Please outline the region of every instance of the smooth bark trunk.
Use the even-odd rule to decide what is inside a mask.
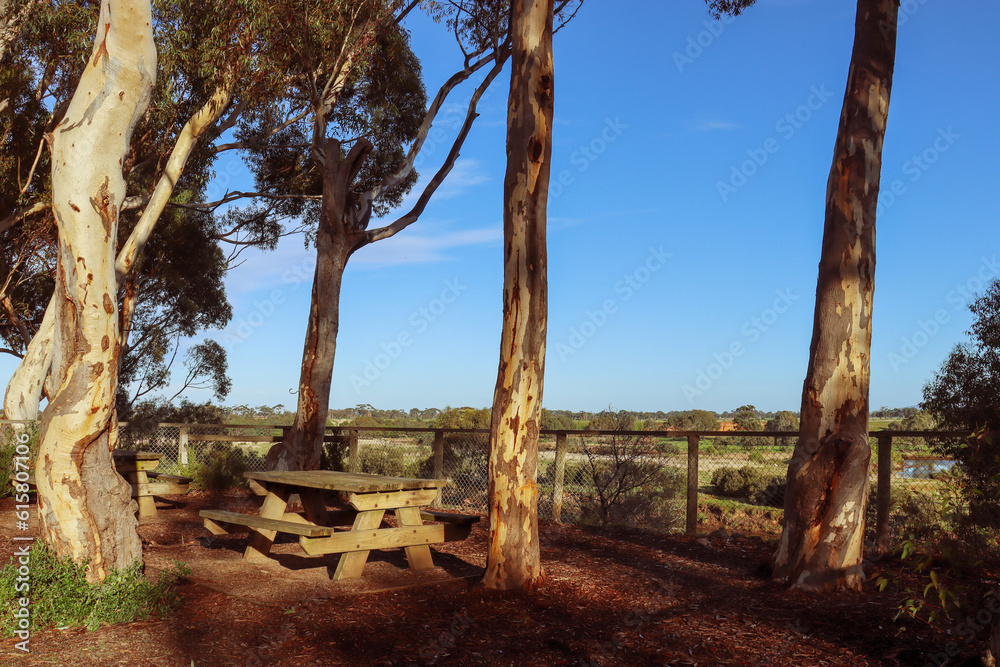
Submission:
[[[116,262],[116,270],[119,283],[131,271],[142,251],[170,198],[191,154],[204,133],[216,123],[229,103],[232,86],[229,77],[225,77],[216,87],[209,99],[192,116],[185,124],[175,142],[163,171],[136,226],[120,250]]]
[[[537,480],[538,437],[541,419],[547,319],[546,209],[550,167],[552,121],[553,117],[552,0],[515,0],[511,5],[512,67],[508,108],[507,167],[504,185],[504,267],[503,322],[499,367],[491,418],[489,473],[489,546],[484,586],[497,589],[531,590],[542,584],[543,575],[539,554],[537,508],[538,497]]]
[[[341,158],[340,142],[327,139],[315,158],[323,176],[323,200],[317,236],[317,260],[301,368],[296,415],[292,426],[281,443],[272,447],[267,456],[266,465],[268,470],[313,470],[319,468],[328,413],[329,400],[339,323],[339,301],[343,273],[350,254],[364,243],[365,233],[356,229],[353,213],[356,202],[350,187],[372,147],[367,141],[359,140],[345,158]]]
[[[48,305],[38,330],[27,347],[25,354],[8,384],[4,399],[4,415],[6,419],[34,421],[38,419],[40,402],[45,390],[46,379],[51,368],[54,349],[53,340],[55,329],[55,303],[53,298]]]
[[[774,577],[788,582],[794,588],[807,590],[860,589],[864,578],[861,563],[871,450],[868,439],[870,356],[875,268],[875,223],[883,141],[886,128],[894,63],[898,0],[859,0],[853,53],[828,186],[825,219],[809,365],[803,391],[800,434],[788,471],[783,532],[775,558]]]
[[[115,251],[119,211],[126,194],[121,168],[135,125],[148,105],[156,73],[156,52],[153,42],[151,9],[148,0],[103,0],[94,49],[64,118],[53,133],[52,152],[53,210],[59,233],[57,265],[55,335],[60,344],[54,364],[66,367],[62,382],[42,416],[38,460],[36,466],[40,536],[61,556],[71,556],[75,562],[89,561],[87,576],[90,581],[102,580],[113,570],[128,566],[142,557],[130,487],[114,470],[110,451],[116,437],[115,398],[119,336],[116,297]]]
[[[116,260],[116,271],[118,282],[128,279],[122,301],[120,320],[120,355],[124,355],[128,343],[132,320],[138,297],[137,282],[132,269],[168,202],[199,139],[216,123],[229,102],[232,84],[228,79],[224,79],[205,103],[187,122],[180,132],[163,171],[135,228],[118,253]],[[61,363],[49,377],[54,355],[54,309],[50,302],[43,320],[23,359],[8,385],[4,402],[4,412],[7,419],[35,420],[38,416],[40,401],[43,395],[52,395],[61,382],[61,377],[65,370],[65,363]],[[65,355],[59,354],[60,361],[66,362]]]

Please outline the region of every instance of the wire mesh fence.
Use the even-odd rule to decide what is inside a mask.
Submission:
[[[743,432],[544,432],[540,438],[537,476],[539,516],[543,518],[597,525],[623,525],[662,531],[689,530],[719,525],[750,532],[780,532],[787,468],[794,449],[796,433]],[[322,463],[323,468],[393,476],[450,479],[435,505],[483,514],[488,511],[488,471],[489,433],[483,430],[346,427],[327,428]],[[871,438],[870,495],[867,518],[871,540],[876,518],[879,448],[889,447],[888,475],[890,490],[888,532],[894,536],[939,530],[955,520],[957,506],[966,502],[966,513],[983,526],[1000,527],[1000,514],[994,501],[970,508],[969,474],[921,435],[875,432]],[[281,440],[288,426],[223,424],[121,424],[117,447],[161,453],[160,472],[196,476],[212,470],[226,470],[227,480],[240,482],[244,471],[264,470],[268,449]],[[0,421],[0,480],[9,477],[13,448],[20,437],[37,443],[37,425]],[[688,478],[688,470],[696,470],[696,477]]]

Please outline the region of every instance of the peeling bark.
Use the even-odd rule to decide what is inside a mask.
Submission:
[[[810,359],[803,391],[800,436],[788,469],[783,532],[775,558],[774,577],[802,590],[860,589],[864,578],[861,563],[870,452],[868,437],[870,354],[875,268],[875,217],[880,178],[882,148],[887,120],[894,64],[898,0],[859,0],[853,53],[829,180]]]
[[[119,346],[115,252],[119,208],[126,197],[121,167],[134,127],[148,104],[155,79],[156,53],[153,42],[151,9],[148,0],[102,0],[94,49],[64,118],[52,134],[52,171],[53,210],[59,234],[55,296],[55,368],[66,368],[60,384],[42,417],[36,474],[40,536],[61,556],[71,556],[75,562],[89,561],[87,576],[90,581],[102,580],[113,570],[128,566],[142,557],[130,487],[115,471],[111,457],[117,425],[114,412]]]
[[[507,167],[505,179],[503,324],[499,366],[492,412],[489,469],[490,533],[484,586],[497,589],[529,590],[540,586],[544,579],[539,556],[537,509],[538,496],[537,481],[538,437],[541,419],[547,319],[546,211],[550,166],[553,111],[552,0],[516,0],[511,4],[512,68],[508,108]]]
[[[373,146],[365,140],[359,140],[345,158],[341,158],[341,143],[329,138],[314,157],[323,177],[323,200],[317,236],[317,262],[314,276],[310,311],[303,354],[296,415],[292,426],[281,443],[269,449],[266,461],[267,470],[313,470],[319,467],[328,412],[329,398],[339,325],[339,301],[343,273],[350,255],[365,243],[366,235],[356,224],[356,196],[349,188]]]

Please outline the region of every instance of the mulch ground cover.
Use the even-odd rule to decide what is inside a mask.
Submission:
[[[766,562],[775,545],[762,537],[717,534],[710,539],[542,523],[541,552],[546,579],[543,588],[527,595],[486,590],[478,584],[485,565],[487,522],[478,523],[469,539],[432,548],[436,567],[428,572],[408,571],[402,550],[373,552],[361,580],[332,583],[329,578],[338,557],[305,558],[294,542],[276,544],[273,559],[259,564],[241,560],[244,537],[209,537],[196,513],[206,507],[256,513],[259,501],[248,494],[206,495],[193,493],[159,505],[159,516],[139,523],[148,575],[153,576],[176,560],[187,564],[193,573],[178,585],[183,604],[168,618],[104,627],[96,631],[46,629],[33,632],[28,655],[14,649],[14,640],[0,640],[0,665],[128,665],[165,667],[275,665],[629,665],[845,665],[927,665],[949,637],[917,621],[893,623],[900,594],[869,582],[863,591],[822,596],[788,591],[766,577]],[[0,501],[0,526],[13,526],[11,499]],[[0,542],[0,562],[7,562],[14,549],[5,529]],[[979,664],[972,651],[953,664]]]

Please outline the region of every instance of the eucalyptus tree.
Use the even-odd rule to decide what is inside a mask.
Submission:
[[[854,41],[846,90],[827,188],[826,209],[809,364],[803,390],[800,435],[788,468],[783,531],[775,557],[774,577],[805,590],[860,589],[863,581],[862,550],[871,450],[868,439],[870,353],[875,266],[875,220],[882,156],[895,60],[898,0],[858,0]]]
[[[43,3],[22,27],[22,38],[6,52],[0,66],[3,82],[15,81],[21,93],[5,122],[17,122],[26,108],[34,114],[32,141],[43,136],[28,172],[16,170],[17,191],[2,200],[6,232],[50,215],[57,229],[55,289],[6,396],[5,411],[36,412],[43,386],[50,400],[42,417],[36,474],[41,537],[59,553],[88,564],[87,577],[95,581],[141,556],[129,486],[116,474],[109,455],[117,440],[116,393],[122,348],[128,346],[128,333],[141,318],[141,294],[149,280],[159,280],[160,290],[149,290],[152,298],[172,293],[179,309],[200,312],[199,295],[163,287],[163,257],[144,263],[142,251],[152,237],[169,199],[199,199],[209,168],[204,153],[185,171],[199,141],[209,128],[220,134],[239,111],[229,98],[242,63],[236,56],[224,62],[210,56],[227,50],[253,30],[247,15],[227,6],[223,23],[187,23],[187,31],[165,29],[181,2],[164,3],[156,14],[142,0],[103,0],[99,3]],[[153,37],[154,26],[180,40],[193,40],[203,48],[197,52],[169,46],[159,64]],[[171,251],[184,233],[171,228],[196,219],[171,210],[162,238]],[[216,349],[205,344],[189,369],[220,366]],[[208,302],[224,296],[218,276],[200,284]],[[85,31],[96,35],[89,53],[78,59],[71,55]],[[186,234],[196,245],[217,241],[223,233]],[[205,16],[205,10],[187,2],[187,13]],[[154,88],[158,63],[167,80]],[[9,146],[17,133],[5,127],[4,142]],[[48,43],[55,57],[39,57]],[[228,304],[217,310],[217,316],[228,318]],[[218,248],[200,258],[223,257]]]
[[[498,376],[495,389],[490,430],[489,485],[490,525],[485,587],[501,589],[532,589],[542,584],[543,574],[539,556],[537,509],[537,477],[538,439],[541,422],[547,315],[547,270],[546,215],[551,153],[554,94],[552,43],[554,0],[512,0],[510,18],[513,56],[508,106],[507,167],[504,182],[504,260],[503,319]]]
[[[52,135],[52,208],[59,235],[54,303],[56,348],[53,361],[65,371],[41,420],[36,474],[40,536],[61,555],[71,555],[76,562],[88,561],[87,576],[91,581],[103,579],[113,570],[129,566],[142,557],[129,485],[115,473],[110,454],[116,440],[115,399],[117,376],[118,331],[115,258],[119,212],[127,192],[122,167],[136,125],[148,106],[156,76],[156,51],[153,38],[151,9],[148,0],[102,0],[93,49],[63,116]]]
[[[254,30],[252,4],[238,3],[203,5],[185,0],[161,0],[153,10],[154,30],[161,53],[159,68],[161,81],[122,161],[129,195],[120,207],[116,271],[123,386],[136,382],[132,395],[122,392],[120,404],[126,407],[135,395],[165,385],[168,363],[181,338],[201,329],[224,326],[231,315],[222,280],[228,261],[218,244],[233,233],[222,218],[180,207],[202,199],[216,153],[209,143],[234,124],[247,100],[263,86],[246,86],[235,101],[231,93],[239,76],[259,81],[249,42]],[[17,242],[2,247],[0,264],[17,268],[9,308],[4,307],[0,331],[11,353],[23,358],[6,391],[4,407],[7,418],[35,419],[43,393],[50,397],[64,369],[52,366],[56,349],[53,307],[46,307],[54,264],[54,234],[48,236],[48,264],[36,258],[43,253],[22,241],[31,229],[52,229],[50,169],[46,138],[61,118],[85,60],[84,34],[91,34],[98,8],[96,3],[44,2],[22,27],[22,37],[0,60],[0,76],[6,97],[14,102],[3,115],[5,152],[0,160],[0,213],[7,228],[1,233]],[[275,229],[257,227],[254,241],[274,244]],[[34,278],[26,279],[28,265],[17,260],[35,249]],[[152,243],[149,253],[142,253],[147,243]]]
[[[460,1],[432,5],[432,14],[446,22],[462,49],[463,65],[440,88],[427,107],[418,64],[400,22],[417,3],[372,2],[310,3],[288,9],[293,20],[283,21],[284,30],[275,32],[274,57],[288,75],[286,92],[271,104],[251,109],[256,129],[239,128],[238,145],[252,154],[259,203],[243,215],[250,217],[275,211],[302,216],[312,224],[317,256],[294,422],[282,443],[274,446],[266,457],[269,469],[315,469],[319,464],[327,417],[339,319],[339,300],[343,272],[350,257],[360,248],[392,236],[414,223],[455,163],[477,115],[478,102],[509,57],[505,4],[499,0]],[[424,187],[412,208],[384,226],[369,229],[372,216],[388,215],[417,180],[414,165],[433,123],[453,89],[484,68],[486,73],[471,93],[464,120],[440,167]]]

